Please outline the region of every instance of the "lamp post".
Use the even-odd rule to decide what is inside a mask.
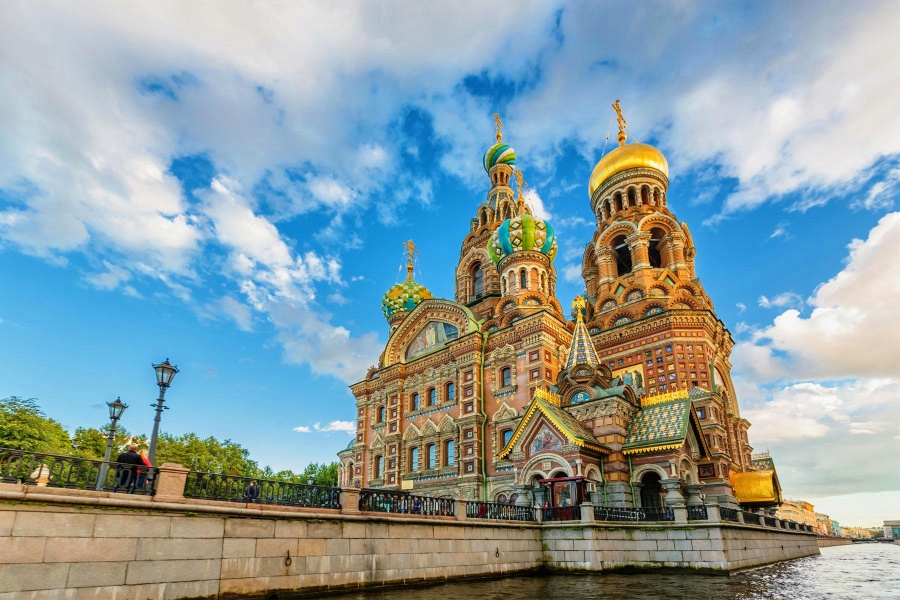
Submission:
[[[160,364],[152,365],[155,371],[158,385],[160,389],[160,393],[156,404],[150,404],[157,409],[148,453],[148,459],[152,465],[156,466],[155,457],[159,427],[162,411],[169,408],[164,406],[164,397],[166,390],[170,385],[173,378],[179,371],[177,367],[170,364],[168,358]]]
[[[116,428],[117,422],[127,408],[126,404],[122,403],[119,397],[117,400],[107,404],[111,421],[107,438],[107,442],[103,461],[95,488],[98,492],[102,490],[106,480]]]

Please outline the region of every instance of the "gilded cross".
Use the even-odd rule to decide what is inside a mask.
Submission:
[[[413,240],[410,239],[402,245],[407,249],[408,260],[407,269],[409,279],[412,278],[414,267],[414,255],[418,254],[418,250],[415,248]]]
[[[502,130],[503,124],[500,117],[498,113],[493,113],[493,117],[495,121],[496,133],[496,139],[499,144],[502,139]]]
[[[618,139],[620,145],[624,145],[627,136],[625,131],[627,126],[626,121],[622,113],[620,105],[620,101],[617,99],[612,105],[616,113],[619,130]]]

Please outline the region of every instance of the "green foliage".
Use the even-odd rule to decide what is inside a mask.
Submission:
[[[177,436],[162,432],[159,436],[156,455],[158,465],[168,462],[179,463],[191,470],[232,475],[254,476],[258,469],[258,463],[249,459],[249,451],[231,440],[218,441],[214,436],[202,439],[193,432]]]
[[[181,464],[192,470],[306,484],[310,476],[317,485],[337,486],[337,462],[308,465],[300,474],[290,470],[275,471],[269,466],[260,468],[257,462],[250,459],[250,452],[239,444],[228,439],[221,441],[214,437],[201,438],[193,433],[174,435],[164,432],[159,435],[156,454],[156,466],[168,462]],[[105,452],[109,427],[108,423],[99,428],[78,427],[71,438],[62,425],[46,416],[39,408],[36,399],[25,399],[13,396],[0,401],[0,447],[102,460]],[[150,445],[146,435],[135,435],[120,425],[116,430],[111,457],[113,461],[130,441],[145,449]]]
[[[72,446],[68,434],[61,424],[45,415],[38,406],[35,398],[27,399],[11,396],[0,401],[0,447],[12,448],[27,451],[52,454],[72,454]]]

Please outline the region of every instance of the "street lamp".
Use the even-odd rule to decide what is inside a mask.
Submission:
[[[157,409],[149,448],[148,457],[151,464],[155,466],[155,455],[157,443],[159,427],[162,411],[169,408],[164,406],[164,397],[166,390],[170,385],[173,378],[179,371],[177,367],[170,364],[168,358],[164,362],[154,365],[152,365],[155,371],[158,385],[160,389],[160,393],[156,404],[150,404]]]
[[[127,407],[127,405],[121,402],[121,398],[117,398],[117,400],[107,404],[111,422],[107,438],[107,442],[103,461],[95,488],[98,491],[102,490],[106,480],[116,428],[117,421],[122,415]]]

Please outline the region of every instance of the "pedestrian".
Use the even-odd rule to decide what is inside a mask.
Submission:
[[[549,501],[545,501],[544,506],[544,512],[545,520],[550,520],[552,516],[551,506],[550,505]]]
[[[120,487],[124,487],[131,493],[133,493],[136,480],[136,469],[138,465],[143,465],[141,458],[137,451],[139,447],[135,444],[131,444],[127,450],[119,455],[116,460],[116,467],[117,473],[116,484],[113,492],[117,492]]]
[[[416,497],[413,502],[413,511],[412,509],[413,514],[419,514],[421,513],[422,503],[420,498]]]
[[[248,488],[245,491],[243,501],[246,503],[256,503],[258,500],[259,492],[256,481],[250,481]]]
[[[144,489],[148,474],[153,466],[149,460],[148,455],[148,449],[142,449],[138,452],[142,462],[142,466],[137,466],[137,487],[143,491]]]

